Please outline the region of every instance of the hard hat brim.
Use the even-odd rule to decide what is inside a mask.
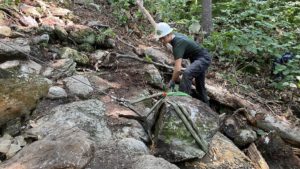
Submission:
[[[172,32],[173,32],[173,28],[171,28],[171,29],[163,34],[159,35],[157,35],[156,33],[155,38],[157,41],[161,38],[165,36],[166,36]]]

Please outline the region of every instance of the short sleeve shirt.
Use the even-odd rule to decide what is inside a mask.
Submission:
[[[191,63],[192,62],[202,57],[209,57],[209,55],[207,51],[199,46],[196,42],[190,39],[186,36],[178,33],[174,33],[175,35],[175,36],[171,42],[172,48],[173,46],[173,51],[174,59],[176,60],[180,58],[186,59],[190,59]]]

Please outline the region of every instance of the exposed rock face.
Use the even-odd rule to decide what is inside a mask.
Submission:
[[[225,169],[223,168],[239,169],[243,168],[244,169],[253,169],[254,167],[253,163],[251,163],[251,161],[247,156],[226,137],[222,134],[218,132],[213,138],[212,143],[211,141],[210,149],[207,155],[202,159],[200,164],[195,163],[191,163],[191,164],[187,166],[199,166],[197,167],[192,167],[190,168],[212,169],[210,168],[217,169]]]
[[[155,136],[154,140],[155,148],[155,154],[164,158],[172,162],[184,161],[185,160],[197,158],[201,158],[206,154],[200,148],[185,125],[182,121],[177,115],[174,109],[170,104],[166,104],[165,108],[162,109],[156,123],[155,128]],[[202,138],[209,144],[211,139],[218,130],[219,124],[218,115],[213,111],[206,105],[198,100],[194,99],[190,97],[176,96],[171,97],[167,97],[167,100],[178,104],[184,107],[189,112],[190,118],[198,129]]]
[[[146,66],[145,64],[145,76],[147,80],[148,83],[156,87],[162,87],[163,83],[163,79],[159,72],[159,71],[155,66],[151,64],[147,64]]]
[[[0,166],[3,169],[19,169],[28,168],[32,169],[49,168],[84,168],[92,157],[94,149],[94,142],[89,139],[89,134],[77,128],[66,130],[66,132],[60,134],[58,133],[50,135],[39,141],[37,141],[22,149],[18,154],[8,161]]]
[[[38,100],[46,95],[48,91],[48,85],[46,81],[38,77],[34,77],[26,79],[21,79],[16,77],[14,78],[0,79],[0,94],[1,92],[0,99],[0,126],[4,124],[10,120],[29,114],[31,110],[35,108]]]
[[[8,60],[22,59],[26,59],[26,54],[29,54],[30,52],[30,47],[28,41],[24,39],[0,39],[0,63],[2,63]]]

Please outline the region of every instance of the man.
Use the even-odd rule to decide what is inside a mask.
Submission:
[[[192,83],[193,79],[195,79],[196,90],[198,94],[197,98],[206,103],[209,104],[205,87],[205,73],[209,66],[211,62],[211,58],[207,50],[201,47],[194,41],[190,39],[186,36],[178,33],[173,33],[173,29],[166,23],[162,22],[157,24],[156,31],[156,37],[165,45],[169,43],[172,46],[175,63],[172,78],[168,84],[168,88],[174,88],[175,84],[179,77],[181,73],[182,63],[182,59],[189,59],[191,63],[183,72],[179,87],[179,91],[181,91],[191,95],[191,91]]]

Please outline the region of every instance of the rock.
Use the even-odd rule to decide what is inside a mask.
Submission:
[[[37,29],[37,33],[41,35],[43,34],[47,34],[52,38],[54,38],[53,34],[54,36],[54,30],[53,26],[43,25],[42,25]]]
[[[84,44],[80,44],[79,47],[78,45],[79,51],[92,52],[96,49],[91,45],[88,43],[82,43]]]
[[[232,116],[226,117],[221,126],[221,132],[223,133],[229,138],[238,146],[241,148],[244,148],[248,146],[257,139],[257,135],[255,131],[252,131],[254,130],[240,119],[243,119],[236,116],[238,115]]]
[[[112,133],[108,127],[105,118],[105,111],[106,109],[104,104],[98,100],[92,99],[90,100],[74,102],[67,104],[58,106],[54,108],[49,112],[48,111],[49,116],[46,116],[40,119],[36,123],[36,127],[29,129],[26,133],[33,135],[39,136],[41,138],[47,137],[51,135],[58,135],[70,133],[72,136],[72,132],[67,131],[78,127],[79,129],[89,133],[92,139],[96,141],[98,145],[103,145],[109,143],[112,137]]]
[[[60,58],[64,59],[71,58],[76,62],[79,64],[85,65],[89,63],[89,59],[86,55],[79,52],[73,49],[68,47],[64,47],[60,52]]]
[[[208,154],[202,159],[200,163],[199,162],[195,162],[187,164],[185,165],[188,166],[197,166],[199,167],[194,167],[192,168],[211,169],[211,168],[218,169],[226,168],[237,169],[241,169],[239,168],[248,169],[252,169],[255,167],[254,166],[250,159],[237,147],[226,137],[222,134],[218,132],[213,138]]]
[[[137,157],[135,162],[132,166],[131,168],[134,169],[180,169],[175,165],[170,163],[162,158],[157,158],[151,155],[145,155]]]
[[[28,41],[24,39],[0,39],[0,63],[2,63],[9,60],[24,59],[26,59],[28,54],[30,53],[30,47]]]
[[[20,22],[25,26],[30,27],[38,27],[39,26],[36,20],[30,16],[23,16],[20,18]]]
[[[92,88],[90,83],[88,79],[83,76],[79,75],[74,75],[76,76],[69,77],[65,79],[64,80],[65,83],[67,88],[70,92],[72,94],[76,95],[80,97],[87,98],[90,93],[93,92],[93,88]]]
[[[13,74],[8,71],[4,70],[0,68],[0,79],[3,79],[8,78],[12,76],[12,75]]]
[[[162,87],[162,86],[164,83],[162,76],[161,76],[159,71],[154,65],[150,64],[146,64],[144,69],[145,71],[145,78],[149,84],[150,84],[156,87]]]
[[[30,60],[28,61],[27,61],[23,64],[21,64],[20,70],[22,74],[25,74],[23,75],[28,76],[30,74],[39,74],[41,72],[42,66],[39,64],[31,60]]]
[[[43,35],[35,37],[32,39],[32,43],[35,44],[42,44],[43,43],[48,44],[50,37],[48,34],[43,34]]]
[[[56,99],[65,98],[67,97],[67,93],[66,92],[63,88],[57,86],[53,86],[51,87],[50,87],[47,97],[51,99]]]
[[[68,33],[67,32],[63,27],[59,26],[55,26],[54,32],[58,38],[62,41],[67,41],[68,39]]]
[[[42,74],[47,77],[51,77],[52,78],[57,79],[68,76],[72,76],[76,71],[76,63],[72,60],[74,59],[61,59],[57,60],[53,63],[49,65],[52,67],[47,67],[43,73]]]
[[[26,79],[22,78],[16,78],[0,79],[0,94],[1,92],[0,99],[0,126],[1,126],[9,121],[18,117],[29,115],[29,114],[36,106],[38,100],[46,95],[48,91],[48,85],[42,78],[35,76]]]
[[[143,45],[139,45],[136,52],[140,55],[144,55],[149,57],[153,60],[152,61],[165,64],[171,64],[172,62],[172,58],[168,57],[168,54],[157,49],[150,47],[145,46]]]
[[[1,64],[0,65],[0,69],[6,69],[13,68],[19,66],[20,62],[19,60],[13,60],[11,61],[7,61]]]
[[[20,146],[20,147],[24,147],[27,143],[24,138],[23,136],[18,136],[13,139],[13,143]]]
[[[115,88],[120,88],[121,86],[119,84],[110,82],[95,75],[88,75],[87,77],[88,79],[91,83],[97,90],[105,92],[110,89]]]
[[[43,25],[52,26],[57,26],[55,25],[61,26],[65,26],[65,24],[63,20],[62,20],[58,17],[53,16],[49,16],[47,17],[39,19],[41,20],[41,24]]]
[[[91,28],[86,26],[79,26],[75,27],[73,31],[70,31],[70,38],[74,40],[76,43],[80,44],[87,43],[91,45],[94,45],[96,40],[96,35],[95,31]]]
[[[4,132],[9,134],[13,136],[15,136],[19,134],[22,126],[21,122],[22,120],[22,116],[20,117],[16,117],[6,122],[4,126],[2,127],[2,131],[4,131]],[[23,118],[25,117],[24,115]]]
[[[100,36],[96,37],[96,44],[99,48],[106,49],[114,48],[116,46],[115,42],[116,41],[110,38],[107,38],[103,39],[98,37]]]
[[[62,17],[63,17],[71,13],[71,11],[67,9],[63,8],[55,7],[50,7],[50,12],[51,12],[53,16]]]
[[[199,146],[195,141],[195,140],[187,129],[182,121],[177,115],[173,107],[169,103],[166,104],[166,108],[162,109],[158,118],[155,123],[154,150],[155,155],[162,157],[167,160],[171,162],[176,162],[183,161],[196,158],[201,158],[206,154]],[[218,131],[219,125],[218,115],[205,104],[198,100],[191,97],[183,96],[169,96],[166,101],[171,101],[183,107],[189,112],[190,118],[194,123],[197,127],[199,131],[201,136],[209,146],[210,142],[215,133]],[[152,114],[151,118],[157,116]],[[152,121],[151,119],[148,120]]]
[[[109,52],[101,50],[96,50],[95,52],[90,55],[90,60],[93,64],[94,63],[100,62],[104,60],[105,59],[103,58],[107,56]]]
[[[146,145],[142,142],[133,138],[125,138],[121,140],[120,140],[117,145],[121,148],[123,149],[127,149],[127,151],[133,152],[135,154],[141,154],[141,155],[145,154],[149,154],[149,151]]]
[[[90,10],[91,8],[93,11],[93,9],[99,12],[102,11],[100,9],[100,5],[98,5],[94,3],[90,3],[86,6],[88,6]]]
[[[51,168],[84,168],[88,163],[91,159],[93,155],[94,146],[94,142],[89,139],[89,135],[85,132],[81,130],[75,129],[68,130],[71,132],[57,133],[54,135],[50,135],[43,139],[35,142],[25,147],[16,155],[4,163],[0,164],[0,168],[5,169],[30,168],[30,169]],[[61,126],[57,126],[58,128]]]
[[[21,147],[20,146],[15,144],[11,144],[9,150],[6,154],[7,159],[8,159],[14,156],[17,152],[21,150]]]
[[[21,11],[22,12],[26,14],[24,15],[30,16],[36,18],[40,18],[41,16],[41,14],[35,9],[37,8],[23,3],[21,3],[19,7]]]
[[[12,31],[10,27],[6,26],[0,26],[0,37],[10,37],[12,35]]]
[[[249,145],[253,142],[256,141],[257,137],[257,136],[256,132],[251,129],[241,129],[239,135],[234,139],[234,143],[239,146],[242,147],[248,146]]]
[[[12,142],[12,140],[8,139],[6,139],[0,138],[0,153],[6,154],[9,150]]]

